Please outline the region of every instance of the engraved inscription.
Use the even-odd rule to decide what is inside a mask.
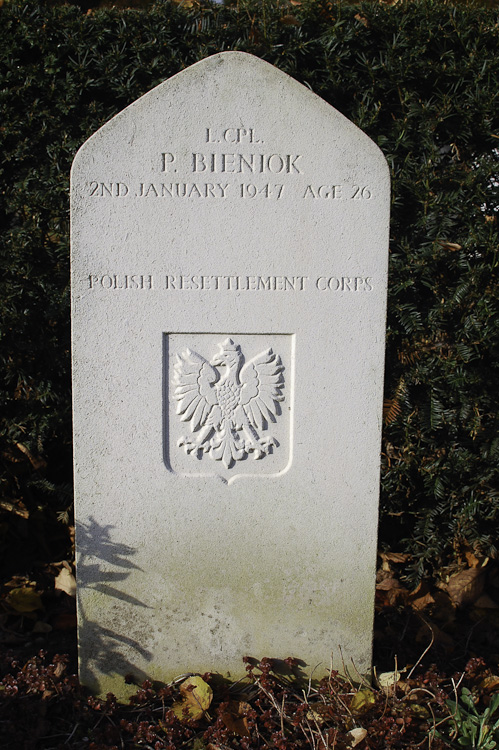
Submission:
[[[214,183],[140,183],[136,196],[142,198],[159,197],[168,198],[225,198],[230,184]]]
[[[208,144],[232,145],[230,153],[218,153],[215,147],[209,152],[190,150],[179,155],[169,151],[161,152],[154,171],[168,174],[174,180],[173,174],[180,173],[176,179],[189,180],[188,172],[193,180],[210,179],[214,182],[173,182],[143,181],[130,185],[120,181],[103,182],[96,180],[87,183],[89,196],[101,198],[167,198],[195,200],[200,199],[258,199],[279,200],[285,195],[287,199],[304,200],[312,202],[325,200],[336,203],[346,201],[369,201],[375,197],[372,186],[359,184],[341,184],[341,180],[327,184],[310,184],[303,186],[298,179],[288,182],[288,176],[304,175],[304,158],[303,154],[289,153],[263,153],[259,152],[245,153],[247,147],[262,145],[266,142],[256,135],[255,128],[236,127],[218,128],[206,127],[201,138]],[[258,177],[266,174],[265,180],[277,179],[287,181],[286,190],[284,184],[273,184],[270,180],[265,184],[258,184]],[[251,176],[252,182],[231,182],[231,175]],[[216,182],[217,175],[223,175],[222,179],[230,182]]]
[[[175,155],[169,152],[161,154],[162,160],[162,172],[175,172],[177,171],[176,167],[173,167],[173,163],[177,160],[176,159]]]
[[[228,128],[218,131],[216,129],[206,128],[206,142],[211,143],[220,143],[224,142],[236,144],[243,143],[255,143],[260,144],[264,142],[256,137],[254,128],[248,128],[248,129],[240,127],[234,128]]]
[[[253,184],[240,184],[240,196],[243,198],[251,198],[260,197],[280,199],[283,191],[284,185],[280,184],[273,185],[267,184],[263,186],[257,186]]]
[[[134,187],[120,181],[102,182],[93,180],[87,183],[88,195],[93,198],[181,198],[185,199],[238,198],[264,198],[278,200],[285,194],[284,185],[270,182],[262,184],[218,182],[139,182]],[[281,179],[286,174],[300,171],[295,162],[299,157],[281,157],[275,154],[265,162],[261,160],[256,164],[254,155],[242,156],[237,163],[235,159],[225,159],[226,155],[220,155],[222,161],[211,159],[207,162],[204,154],[193,154],[192,171],[209,173],[218,171],[226,173],[267,172],[279,174]],[[286,190],[288,197],[302,198],[308,200],[326,200],[338,202],[348,200],[364,201],[373,199],[373,190],[370,186],[330,184],[317,186],[307,185],[305,189],[287,185]],[[174,158],[172,154],[163,154],[163,159],[166,155]],[[269,160],[276,157],[274,161]]]
[[[90,197],[123,197],[129,194],[129,186],[122,182],[104,182],[92,181],[89,183]]]
[[[373,278],[365,276],[321,276],[311,280],[309,276],[235,275],[174,275],[168,274],[157,280],[160,289],[176,292],[182,291],[253,292],[307,292],[315,290],[321,292],[373,292]],[[87,275],[88,289],[109,291],[114,290],[152,290],[158,288],[152,274],[129,274],[121,273],[93,274]]]
[[[305,291],[308,276],[255,276],[195,275],[166,275],[165,280],[165,288],[169,290],[186,290],[190,291],[201,290],[256,291]]]
[[[316,186],[308,185],[303,194],[303,198],[338,200],[370,200],[373,196],[373,192],[372,187],[356,185],[346,186],[338,184]]]
[[[181,437],[178,441],[178,447],[183,447],[187,454],[202,458],[205,453],[229,469],[252,454],[255,459],[262,459],[278,447],[279,443],[268,431],[270,423],[274,423],[281,414],[280,403],[284,401],[284,379],[281,358],[268,348],[246,362],[240,346],[228,337],[218,345],[220,350],[209,362],[197,353],[187,348],[177,354],[173,380],[174,392],[173,397],[177,403],[176,412],[182,422],[189,422],[192,436]]]
[[[370,187],[366,186],[362,186],[354,185],[353,188],[353,193],[351,197],[353,199],[370,199],[372,196],[372,191]]]
[[[358,277],[319,277],[316,282],[316,288],[320,291],[324,291],[328,290],[333,291],[366,291],[368,292],[373,290],[371,277]]]
[[[205,154],[201,153],[192,153],[192,172],[229,173],[262,173],[285,174],[302,174],[300,167],[297,163],[302,155],[258,154],[224,153],[220,154],[216,153]]]
[[[107,290],[112,290],[125,289],[129,290],[138,289],[153,289],[153,279],[152,275],[134,274],[107,274],[101,275],[89,274],[88,279],[89,289],[94,289],[99,288]]]

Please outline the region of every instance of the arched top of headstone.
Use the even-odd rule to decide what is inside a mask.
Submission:
[[[197,128],[200,119],[213,123],[209,138],[210,143],[263,146],[274,138],[292,140],[296,143],[305,140],[304,145],[317,145],[318,161],[327,165],[330,158],[351,158],[350,151],[360,159],[368,159],[386,179],[388,170],[383,154],[374,142],[361,130],[333,107],[308,88],[274,66],[251,54],[237,51],[227,51],[210,56],[181,71],[142,96],[111,119],[84,143],[77,155],[73,168],[77,170],[79,161],[95,149],[110,148],[110,158],[115,158],[113,151],[139,152],[143,141],[152,146],[154,134],[164,143],[167,138],[174,136],[176,141],[191,143],[193,130]],[[265,121],[267,141],[256,130],[253,123]],[[245,132],[252,129],[252,134]]]

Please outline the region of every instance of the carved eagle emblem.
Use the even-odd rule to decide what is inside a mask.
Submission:
[[[197,353],[187,348],[177,355],[173,370],[174,398],[177,402],[176,411],[181,421],[190,423],[191,437],[181,437],[177,444],[188,453],[200,457],[206,453],[229,469],[238,461],[246,459],[251,452],[255,459],[260,459],[270,453],[279,443],[267,432],[270,423],[275,423],[281,412],[280,404],[283,400],[284,379],[281,359],[270,347],[246,362],[240,346],[228,337],[218,345],[220,350],[209,362]]]

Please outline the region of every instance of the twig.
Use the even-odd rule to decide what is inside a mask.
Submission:
[[[345,677],[345,678],[350,684],[352,688],[354,687],[352,683],[351,679],[346,669],[346,667],[341,646],[339,646],[339,650],[343,669],[343,673]]]
[[[398,640],[400,641],[398,642],[402,642],[405,636],[405,634],[409,625],[410,619],[409,615],[408,617],[407,615],[404,628]]]
[[[428,704],[430,710],[432,715],[433,726],[431,730],[428,734],[428,744],[429,750],[431,750],[431,745],[433,740],[435,736],[435,730],[437,725],[436,723],[436,719],[435,714],[431,705],[432,704]]]
[[[76,731],[79,725],[79,722],[77,722],[71,733],[67,739],[65,740],[65,744],[69,744],[69,743]]]
[[[360,683],[369,688],[371,688],[371,686],[363,676],[358,671],[352,658],[351,660],[353,668],[357,674],[360,679]]]
[[[348,714],[350,714],[350,716],[353,716],[352,711],[351,713],[350,709],[339,695],[336,694],[335,696],[336,698],[341,704]]]
[[[387,690],[385,693],[385,704],[383,710],[382,717],[381,717],[382,719],[385,715],[388,705],[389,694]]]
[[[270,692],[265,689],[257,678],[257,684],[259,684],[260,688],[273,704],[281,718],[281,726],[283,726],[283,718],[289,721],[289,720],[285,715],[283,711],[277,702],[274,696]],[[284,698],[283,700],[283,707],[284,705]]]
[[[170,687],[174,686],[179,683],[184,681],[188,678],[194,676],[198,673],[190,672],[178,676],[168,683],[166,683],[165,687]]]
[[[424,622],[430,630],[431,634],[431,642],[423,652],[416,663],[412,668],[407,676],[406,680],[409,680],[414,671],[420,663],[426,654],[431,648],[434,642],[435,638],[434,632],[432,627],[427,621],[422,618]]]
[[[469,644],[470,641],[474,630],[478,625],[480,625],[483,620],[483,617],[482,619],[473,624],[469,631],[465,646],[465,653],[467,652]]]
[[[307,697],[306,695],[307,702],[311,692],[312,672],[309,677],[308,684]]]
[[[315,717],[314,715],[314,722],[317,728],[317,730],[321,738],[324,747],[327,750],[328,746],[328,742],[324,737],[320,728],[320,726]]]
[[[464,672],[460,678],[457,685],[452,677],[451,680],[455,697],[455,705],[454,712],[448,716],[444,718],[434,725],[432,729],[433,736],[435,733],[435,729],[439,726],[450,720],[454,720],[454,724],[456,724],[455,719],[458,709],[458,697],[457,690],[461,683],[464,678]]]
[[[284,720],[283,718],[284,714],[284,709],[286,693],[283,693],[281,709],[280,717],[281,721],[281,732],[283,739],[284,737]]]
[[[435,695],[429,690],[425,688],[419,687],[417,687],[412,689],[407,693],[406,698],[407,698],[412,694],[416,692],[424,692],[428,694],[434,698],[435,700]]]
[[[315,740],[314,733],[307,718],[305,716],[305,720],[309,729],[312,742],[314,750],[315,750],[316,746],[316,742]]]
[[[299,728],[303,733],[308,744],[310,742],[310,738],[309,738],[305,729],[302,722],[300,722],[299,727]],[[313,736],[312,738],[312,744],[313,742]]]
[[[321,663],[318,663],[314,668],[311,673],[309,679],[308,683],[308,687],[307,698],[309,697],[312,689],[312,678],[315,671],[317,670]]]
[[[263,741],[267,747],[272,747],[272,746],[269,742],[265,737],[266,736],[262,735],[258,729],[258,726],[255,725],[254,730],[256,731],[257,737]]]

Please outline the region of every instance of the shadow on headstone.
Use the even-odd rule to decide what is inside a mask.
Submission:
[[[100,692],[100,683],[98,675],[119,676],[132,675],[136,683],[142,683],[148,676],[142,671],[134,666],[133,654],[139,655],[148,662],[152,659],[152,654],[137,641],[125,634],[126,628],[120,618],[116,623],[116,630],[104,627],[92,617],[88,603],[94,600],[97,606],[101,597],[122,602],[129,606],[132,612],[136,607],[149,608],[145,603],[115,587],[127,579],[132,571],[141,569],[131,560],[137,551],[128,545],[113,543],[110,534],[112,527],[108,525],[100,525],[90,516],[88,523],[77,523],[78,547],[78,572],[80,583],[78,599],[78,620],[81,640],[91,644],[92,660],[80,659],[80,677],[82,684],[94,691]],[[82,604],[81,589],[86,589],[86,606]],[[94,598],[88,592],[95,592]]]

